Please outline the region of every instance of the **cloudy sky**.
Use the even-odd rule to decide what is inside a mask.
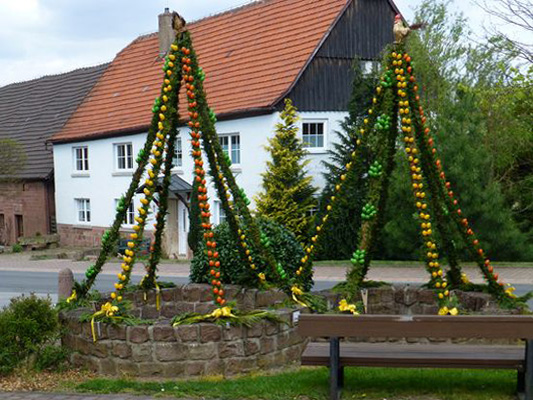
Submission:
[[[95,65],[112,60],[116,53],[139,35],[157,31],[157,16],[166,7],[178,11],[190,21],[246,3],[244,0],[103,0],[0,0],[0,86],[46,75],[65,72],[76,68]],[[475,30],[481,31],[481,24],[486,18],[484,12],[467,0],[455,0],[454,7],[465,12],[472,21]],[[396,0],[396,4],[408,19],[412,18],[413,9],[421,0]]]

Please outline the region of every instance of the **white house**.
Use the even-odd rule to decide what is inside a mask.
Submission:
[[[397,10],[391,0],[264,0],[188,24],[202,66],[207,76],[205,83],[208,99],[218,118],[216,126],[222,144],[231,157],[237,181],[251,200],[259,190],[268,155],[264,148],[274,131],[285,98],[290,97],[299,110],[302,139],[308,144],[310,163],[308,169],[318,187],[323,185],[321,161],[325,158],[340,121],[345,117],[351,90],[351,65],[356,58],[372,64],[386,44],[392,41],[392,23]],[[158,33],[139,37],[118,54],[81,105],[63,128],[53,136],[57,223],[62,242],[71,245],[98,245],[102,233],[113,221],[115,214],[115,202],[126,191],[134,171],[136,154],[143,147],[151,117],[151,106],[160,89],[162,57],[168,48],[170,30],[167,13],[160,15],[160,28]],[[166,245],[168,255],[179,257],[187,255],[186,234],[188,230],[188,191],[193,169],[188,132],[184,126],[180,133],[174,171],[174,195],[170,203]],[[215,224],[224,219],[212,186],[209,193]],[[124,226],[125,232],[133,222],[133,212],[136,207],[132,207]],[[179,115],[186,115],[185,100],[182,96]]]

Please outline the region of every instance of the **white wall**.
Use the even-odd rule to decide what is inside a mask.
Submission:
[[[91,226],[110,226],[115,215],[115,199],[120,197],[127,189],[133,174],[116,173],[115,168],[114,143],[132,142],[135,157],[144,144],[146,133],[134,135],[80,142],[54,145],[54,166],[56,191],[57,223],[62,224],[82,225],[77,220],[76,198],[89,198],[91,202]],[[261,174],[264,170],[269,155],[264,149],[268,138],[273,136],[279,113],[274,113],[268,115],[218,122],[216,127],[219,134],[240,133],[241,163],[232,166],[238,183],[245,190],[252,203],[254,195],[261,189]],[[326,142],[329,148],[334,137],[333,131],[340,130],[339,121],[345,117],[347,113],[333,112],[322,112],[318,113],[301,113],[301,120],[326,120]],[[181,131],[183,151],[183,167],[175,170],[187,182],[192,182],[192,159],[189,154],[190,148],[188,130],[184,128]],[[89,146],[89,171],[87,176],[79,176],[74,170],[72,149],[77,146]],[[316,186],[322,187],[324,182],[321,174],[323,168],[320,162],[326,158],[325,150],[308,155],[311,161],[308,168]],[[216,220],[217,216],[213,201],[216,196],[213,186],[209,185],[209,193]],[[153,229],[149,223],[146,229]]]
[[[54,145],[54,169],[56,189],[55,195],[57,220],[58,224],[89,225],[104,227],[112,224],[115,216],[115,199],[120,198],[126,191],[132,178],[132,173],[119,172],[115,171],[115,156],[114,144],[129,142],[133,144],[134,159],[139,150],[143,147],[146,135],[142,134],[133,135],[89,141]],[[73,148],[78,146],[87,146],[89,151],[89,170],[86,174],[74,172],[73,155]],[[76,198],[89,198],[91,203],[91,222],[88,224],[78,223],[77,218]],[[139,204],[137,198],[136,208]]]

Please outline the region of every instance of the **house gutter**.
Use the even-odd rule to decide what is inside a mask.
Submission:
[[[69,138],[60,138],[47,140],[47,143],[58,144],[90,141],[108,138],[125,136],[147,132],[149,128],[149,124],[139,126],[110,131],[91,132],[91,133]],[[216,115],[218,121],[223,121],[257,116],[271,114],[276,110],[271,106],[266,106],[264,107],[259,107],[233,111]],[[181,119],[180,122],[179,128],[185,127],[188,119]]]

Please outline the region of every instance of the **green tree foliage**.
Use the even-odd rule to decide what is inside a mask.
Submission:
[[[367,163],[363,161],[347,172],[346,166],[351,160],[351,153],[356,150],[357,130],[371,103],[375,80],[370,76],[364,76],[359,59],[356,59],[353,65],[352,93],[348,108],[349,115],[340,123],[342,131],[335,131],[336,140],[332,142],[331,147],[328,151],[328,161],[323,162],[325,169],[324,176],[326,183],[319,200],[320,209],[317,217],[319,222],[325,214],[328,201],[335,192],[335,186],[338,182],[341,175],[346,174],[345,188],[342,196],[338,196],[334,207],[329,214],[329,223],[325,225],[322,235],[326,240],[319,240],[316,258],[333,260],[350,258],[357,244],[358,238],[358,231],[361,221],[361,209],[363,205],[366,183],[362,173],[368,169]]]
[[[502,71],[510,71],[509,59],[500,52],[496,42],[475,46],[467,40],[470,34],[466,28],[468,24],[462,16],[449,13],[446,1],[427,0],[420,7],[416,18],[427,22],[427,28],[417,36],[413,35],[409,43],[410,53],[415,61],[417,79],[423,91],[422,99],[428,120],[435,135],[436,144],[448,178],[465,214],[471,222],[483,245],[492,259],[509,260],[531,259],[531,236],[527,234],[526,222],[521,232],[517,210],[522,210],[524,222],[532,205],[530,196],[531,168],[531,103],[528,99],[527,90],[531,91],[523,81],[514,82],[514,90],[509,90],[509,83],[501,83]],[[417,228],[414,220],[412,202],[404,157],[397,155],[397,166],[393,178],[380,254],[385,259],[411,259],[416,257],[420,245],[415,241]],[[514,194],[511,188],[519,188]]]
[[[285,99],[285,107],[280,116],[281,122],[277,124],[275,136],[269,140],[269,145],[265,148],[271,154],[271,161],[267,161],[266,172],[262,174],[263,180],[263,191],[257,195],[256,200],[257,213],[262,216],[267,217],[283,225],[295,234],[299,241],[306,242],[312,222],[311,210],[316,207],[316,201],[314,197],[316,190],[311,184],[312,178],[306,175],[305,168],[309,161],[304,159],[307,153],[302,142],[297,136],[298,128],[296,124],[298,120],[297,110],[290,99]]]
[[[493,81],[492,85],[478,87],[478,95],[480,99],[481,110],[486,119],[487,128],[483,142],[487,148],[490,156],[492,173],[496,181],[501,185],[508,207],[512,210],[514,218],[518,223],[521,231],[528,235],[530,246],[533,246],[533,65],[525,72],[515,68],[508,68],[504,65],[498,65],[497,69],[500,73],[499,77]]]
[[[51,305],[50,299],[42,299],[32,295],[12,299],[10,304],[0,312],[0,375],[8,374],[31,355],[36,355],[38,359],[41,352],[46,346],[55,342],[59,333],[59,325],[57,313]]]
[[[258,278],[250,273],[250,267],[248,263],[244,262],[238,251],[239,244],[231,234],[229,224],[224,222],[217,226],[214,231],[217,239],[217,249],[220,254],[221,267],[222,274],[221,279],[223,283],[241,285],[245,287],[254,287],[258,285]],[[278,223],[264,218],[258,218],[257,221],[261,231],[261,236],[265,238],[264,244],[271,248],[277,263],[281,264],[291,278],[299,267],[299,262],[305,253],[296,239],[295,235]],[[191,264],[191,271],[190,278],[193,283],[210,283],[209,269],[205,247],[205,243],[200,242]],[[310,276],[304,283],[305,290],[309,290],[313,284]],[[267,281],[271,281],[276,278],[267,270]],[[257,254],[257,249],[250,248],[252,254]]]

